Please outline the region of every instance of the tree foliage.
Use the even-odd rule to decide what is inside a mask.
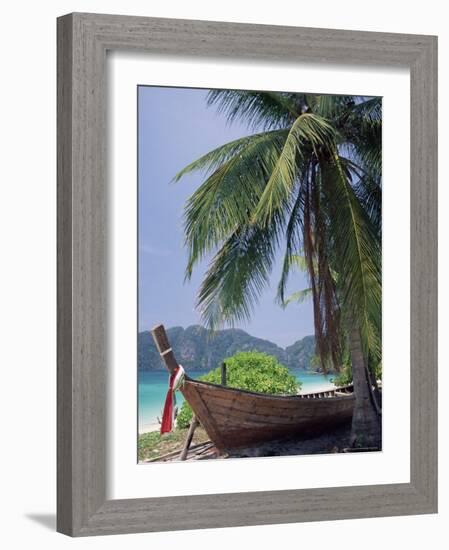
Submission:
[[[286,287],[297,256],[303,257],[310,284],[308,291],[295,297],[300,300],[307,294],[312,298],[317,352],[324,369],[329,366],[338,369],[342,363],[346,327],[352,323],[359,327],[365,356],[380,361],[381,318],[381,99],[346,96],[217,90],[210,92],[208,101],[232,121],[238,118],[257,132],[217,148],[192,163],[179,173],[175,180],[192,171],[206,172],[206,179],[188,201],[185,210],[185,236],[189,254],[186,277],[190,277],[196,264],[205,257],[212,258],[199,291],[197,305],[207,326],[214,329],[251,318],[261,293],[268,284],[277,252],[284,248],[283,267],[278,289],[278,301],[286,304]]]

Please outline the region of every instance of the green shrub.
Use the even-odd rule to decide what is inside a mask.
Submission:
[[[229,358],[225,359],[227,379],[227,386],[267,394],[296,394],[301,385],[287,368],[278,362],[277,358],[261,352],[251,351],[253,352],[239,352]],[[177,427],[183,428],[189,426],[192,416],[192,411],[188,403],[184,402],[177,417]],[[217,368],[200,377],[199,380],[217,384],[221,384],[221,367]]]
[[[351,384],[353,380],[352,379],[352,369],[350,364],[348,365],[344,365],[338,375],[331,379],[332,382],[337,386],[345,386]]]
[[[337,386],[343,386],[348,385],[353,383],[352,368],[349,352],[350,351],[346,351],[343,355],[343,363],[340,371],[331,381]],[[372,376],[373,376],[378,380],[382,378],[382,366],[381,362],[374,363],[371,357],[369,360],[369,370]]]
[[[176,428],[187,428],[190,424],[193,415],[192,410],[186,401],[184,401],[180,409],[176,418]]]

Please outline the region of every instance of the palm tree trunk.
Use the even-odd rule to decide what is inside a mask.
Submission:
[[[381,447],[381,419],[379,415],[376,411],[371,398],[370,391],[369,382],[367,378],[360,334],[358,327],[354,326],[350,329],[349,339],[353,378],[355,399],[355,404],[352,422],[351,445],[359,447]]]

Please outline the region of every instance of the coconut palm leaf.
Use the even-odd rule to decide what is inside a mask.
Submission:
[[[370,173],[372,177],[380,177],[382,165],[382,99],[379,97],[375,97],[354,105],[347,123],[347,132],[353,151],[353,155],[355,159],[365,171]]]
[[[366,212],[369,217],[371,222],[377,233],[379,241],[381,237],[382,207],[382,189],[380,183],[370,175],[366,175],[359,179],[354,189],[359,201],[363,205]]]
[[[382,97],[373,97],[357,103],[353,105],[352,111],[354,115],[358,116],[358,123],[368,120],[378,122],[376,123],[381,123],[382,119]]]
[[[284,127],[289,124],[298,117],[301,112],[301,103],[297,104],[299,95],[273,92],[222,90],[212,90],[208,95],[208,105],[216,105],[219,113],[225,114],[229,123],[231,123],[236,119],[246,121],[250,128],[262,128],[266,130],[274,128]]]
[[[271,217],[287,205],[295,182],[303,164],[308,164],[311,153],[317,154],[318,149],[332,147],[336,137],[335,129],[323,118],[314,114],[304,113],[297,118],[293,124],[285,141],[283,149],[263,193],[255,211],[255,220],[262,224],[270,223]]]
[[[307,288],[302,290],[294,292],[283,301],[282,306],[284,308],[291,303],[302,303],[306,301],[307,300],[312,298],[312,290],[311,288]]]
[[[319,115],[329,120],[335,121],[335,127],[338,127],[338,122],[343,118],[347,116],[354,104],[353,96],[341,96],[329,95],[307,95],[308,104],[314,113]]]
[[[279,304],[284,308],[290,303],[296,299],[291,297],[297,294],[294,293],[286,298],[285,295],[287,281],[291,271],[294,268],[305,273],[308,273],[308,267],[306,258],[303,255],[286,253],[284,256],[283,265],[276,298]],[[315,271],[317,266],[315,262]],[[306,289],[311,291],[313,289]]]
[[[343,169],[343,163],[336,152],[332,161],[322,165],[323,186],[332,205],[332,216],[330,220],[330,229],[332,237],[332,264],[340,279],[341,299],[346,317],[359,327],[365,352],[380,357],[381,282],[380,261],[380,244],[373,226],[368,216],[362,207]]]
[[[288,134],[288,130],[276,130],[269,132],[263,132],[240,138],[220,146],[204,155],[191,163],[185,167],[174,176],[173,181],[178,182],[184,176],[193,172],[203,171],[207,174],[212,172],[219,168],[223,163],[239,154],[241,151],[245,151],[249,147],[253,147],[266,141],[279,139],[284,141]],[[253,154],[257,154],[256,150]]]
[[[292,268],[294,264],[294,260],[298,252],[302,250],[302,235],[303,231],[302,210],[304,205],[303,194],[300,189],[289,214],[289,218],[286,229],[285,236],[286,244],[282,268],[281,275],[278,285],[277,296],[277,301],[282,305],[284,301],[287,282]],[[302,179],[307,176],[303,175]]]
[[[255,225],[239,226],[226,240],[213,258],[199,290],[197,301],[197,306],[207,326],[213,330],[220,328],[224,322],[232,326],[236,323],[250,319],[262,291],[268,283],[281,233],[282,220],[278,220],[271,228],[261,228]]]
[[[190,277],[194,265],[207,254],[215,249],[240,225],[250,222],[251,214],[258,203],[265,187],[267,178],[274,168],[281,152],[288,133],[286,130],[257,134],[234,146],[227,148],[225,152],[217,150],[206,159],[199,159],[198,166],[205,167],[215,167],[218,159],[222,159],[221,164],[206,180],[187,201],[185,208],[185,236],[189,254],[186,276]],[[189,171],[199,169],[190,166]]]
[[[380,241],[381,233],[382,190],[380,174],[366,171],[352,160],[340,155],[340,160],[342,164],[346,169],[347,173],[353,174],[352,180],[354,181],[353,187],[356,195],[370,219],[377,233]]]

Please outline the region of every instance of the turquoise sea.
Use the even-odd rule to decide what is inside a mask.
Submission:
[[[161,418],[168,385],[168,374],[164,371],[156,371],[144,372],[140,371],[138,374],[138,396],[139,430],[140,433],[154,429],[158,429],[152,425],[157,424],[157,417]],[[329,375],[317,374],[297,369],[299,370],[292,370],[296,377],[302,384],[301,392],[307,392],[324,390],[334,387],[332,381],[333,375]],[[206,372],[202,371],[189,370],[189,377],[196,378],[200,376]],[[180,406],[183,401],[183,397],[180,392],[176,392],[177,405]]]

